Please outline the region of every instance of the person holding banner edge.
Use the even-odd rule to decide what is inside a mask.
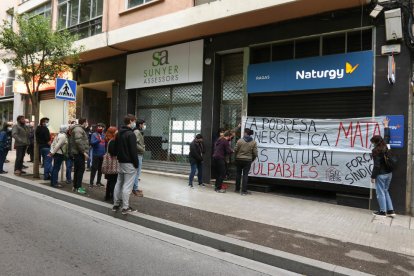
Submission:
[[[376,135],[371,138],[371,142],[374,146],[372,153],[372,157],[374,162],[374,166],[371,177],[371,182],[376,185],[376,193],[379,206],[380,210],[373,213],[374,215],[383,217],[388,216],[395,217],[395,214],[391,198],[389,193],[389,189],[392,178],[392,169],[386,164],[385,156],[388,150],[388,144],[390,140],[389,119],[385,118],[383,122],[384,126],[384,138],[378,135]]]
[[[235,147],[235,152],[237,172],[236,177],[236,187],[235,192],[240,192],[240,187],[242,175],[243,173],[243,177],[241,189],[241,195],[247,195],[248,193],[247,191],[248,177],[252,162],[258,157],[257,143],[253,139],[251,136],[255,133],[250,129],[245,127],[244,134],[243,138],[239,139]]]

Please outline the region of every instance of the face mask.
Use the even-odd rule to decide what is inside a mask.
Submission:
[[[49,123],[46,123],[45,126],[48,127],[49,125]]]
[[[25,123],[26,126],[30,126],[30,123]]]
[[[134,122],[131,123],[131,128],[134,129],[136,127],[136,123]]]
[[[98,134],[99,133],[102,133],[103,131],[103,129],[97,129]]]
[[[8,131],[12,131],[12,127],[8,127],[7,129]]]
[[[146,129],[146,125],[143,125],[142,130],[145,131]]]

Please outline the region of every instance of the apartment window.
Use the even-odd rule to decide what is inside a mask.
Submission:
[[[154,1],[152,0],[127,0],[127,7],[128,9],[131,8],[145,4]]]
[[[102,22],[103,4],[103,0],[59,0],[58,3],[58,22],[57,22],[59,30],[66,29],[82,38],[88,37],[102,32]]]
[[[31,18],[35,17],[36,16],[42,16],[46,18],[51,18],[51,2],[46,3],[28,12],[27,13],[28,17]]]
[[[13,28],[14,20],[14,9],[12,8],[13,9],[9,9],[7,12],[6,20],[9,25]]]

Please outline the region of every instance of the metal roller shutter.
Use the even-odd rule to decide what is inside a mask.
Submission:
[[[372,90],[364,90],[361,91],[321,93],[321,92],[302,94],[293,94],[254,96],[249,96],[248,109],[248,116],[254,116],[283,117],[290,118],[308,118],[323,119],[367,117],[372,115]]]
[[[358,91],[326,92],[315,92],[303,94],[299,94],[295,93],[287,94],[250,96],[248,104],[248,115],[252,116],[296,118],[334,119],[364,117],[368,117],[372,115],[372,107],[373,101],[372,94],[372,90],[362,90]],[[277,185],[295,187],[303,187],[320,190],[349,193],[364,194],[368,192],[363,188],[319,182],[277,179],[253,178],[249,181],[253,184],[258,184]]]

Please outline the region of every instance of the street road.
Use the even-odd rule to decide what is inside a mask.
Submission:
[[[296,275],[292,273],[203,246],[161,233],[83,208],[14,186],[0,181],[0,275],[136,275],[281,275]]]

